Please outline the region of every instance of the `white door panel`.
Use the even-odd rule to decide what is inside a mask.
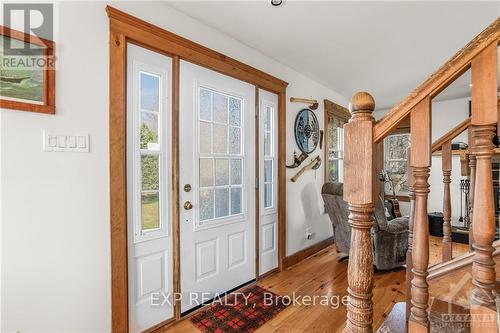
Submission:
[[[255,278],[255,148],[253,144],[255,132],[255,88],[251,85],[193,64],[182,61],[180,68],[180,163],[181,210],[180,219],[181,290],[183,294],[181,311],[186,311],[198,305],[190,301],[187,293],[223,293]],[[192,209],[182,208],[185,202],[192,202]],[[183,190],[186,184],[192,185],[190,191]]]
[[[260,238],[259,245],[259,275],[265,274],[278,266],[278,248],[277,244],[278,240],[277,236],[278,224],[277,203],[278,201],[277,174],[278,169],[277,164],[278,151],[277,136],[278,95],[259,89],[259,164],[259,191],[260,203],[259,234]]]
[[[140,332],[173,317],[173,309],[167,302],[164,306],[152,305],[152,295],[172,293],[172,252],[170,182],[171,177],[170,152],[171,142],[170,138],[171,88],[171,74],[172,63],[170,58],[134,45],[129,44],[127,49],[127,196],[129,315],[129,332]]]

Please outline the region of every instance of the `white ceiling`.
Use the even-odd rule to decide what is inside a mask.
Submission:
[[[298,1],[288,0],[282,7],[272,7],[267,0],[255,1],[169,1],[170,5],[192,17],[209,25],[229,35],[245,44],[314,79],[348,98],[360,90],[369,91],[375,98],[378,110],[391,107],[403,98],[434,71],[500,15],[500,1],[480,2],[373,2]],[[465,96],[468,92],[468,79],[463,79],[461,84],[454,85],[445,93],[453,97]]]

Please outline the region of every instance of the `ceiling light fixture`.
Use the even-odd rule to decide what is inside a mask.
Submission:
[[[283,5],[285,1],[286,0],[270,0],[269,2],[273,7],[277,7]]]

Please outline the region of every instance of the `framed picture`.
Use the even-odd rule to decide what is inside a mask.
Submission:
[[[54,42],[2,26],[0,26],[0,108],[2,108],[50,114],[55,114],[55,63]]]

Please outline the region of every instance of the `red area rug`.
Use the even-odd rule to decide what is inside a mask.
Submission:
[[[215,301],[205,309],[196,314],[191,317],[191,321],[197,328],[203,332],[218,333],[242,333],[253,332],[280,312],[286,308],[281,299],[275,294],[267,290],[256,285],[253,285],[242,290],[228,295],[224,298]]]

